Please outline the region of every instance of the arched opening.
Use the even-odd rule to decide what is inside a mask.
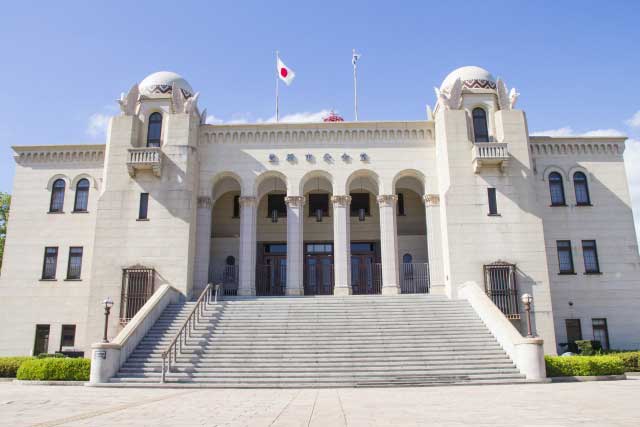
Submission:
[[[161,145],[162,118],[162,114],[158,112],[153,112],[149,117],[148,123],[147,142],[147,147],[160,147]]]
[[[478,107],[473,109],[472,114],[473,123],[474,139],[475,142],[489,142],[488,126],[486,112],[483,108]]]
[[[64,179],[59,179],[55,180],[52,186],[50,205],[50,209],[49,212],[55,213],[59,213],[63,212],[64,204],[65,183]]]
[[[334,273],[333,214],[331,199],[333,192],[333,188],[330,175],[320,172],[312,172],[303,178],[301,185],[301,192],[305,197],[303,232],[303,244],[304,274],[303,278],[305,295],[332,295],[334,290]]]
[[[424,189],[423,182],[417,177],[410,175],[404,175],[395,181],[395,193],[398,198],[396,210],[396,220],[399,264],[400,293],[427,293],[429,288],[426,218],[425,208],[422,196]]]
[[[256,255],[256,295],[262,296],[275,295],[285,295],[286,290],[287,242],[287,207],[285,199],[287,194],[287,187],[284,175],[271,173],[259,178],[257,188],[257,206],[256,229],[257,250]]]
[[[88,201],[90,184],[88,179],[84,178],[79,180],[76,186],[75,198],[74,203],[74,212],[86,212],[88,208]]]
[[[239,274],[239,268],[235,260],[239,258],[240,235],[240,213],[239,200],[241,192],[241,185],[237,178],[230,176],[223,176],[215,182],[212,192],[210,253],[209,262],[209,283],[223,283],[225,295],[237,295]]]
[[[558,172],[551,172],[548,177],[551,202],[551,206],[562,206],[566,205],[564,189],[562,175]]]
[[[379,194],[378,177],[371,171],[358,171],[351,176],[347,183],[347,190],[351,197],[350,212],[350,225],[351,285],[353,294],[381,294],[382,282],[381,253],[380,242],[380,219],[377,198]]]
[[[573,177],[576,202],[577,206],[588,206],[591,204],[589,191],[587,179],[586,175],[582,172],[579,171],[574,173]]]

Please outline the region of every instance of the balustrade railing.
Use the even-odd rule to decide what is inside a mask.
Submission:
[[[151,169],[156,176],[161,176],[162,158],[162,153],[160,147],[147,147],[143,148],[130,148],[128,151],[128,155],[127,164],[129,173],[131,176],[135,176],[136,170],[144,170]]]
[[[182,353],[183,347],[187,345],[190,337],[196,326],[204,315],[208,304],[212,302],[216,305],[221,297],[222,284],[218,284],[214,285],[208,284],[197,300],[195,305],[177,333],[176,334],[167,348],[162,354],[162,360],[161,383],[165,382],[167,373],[171,373],[172,362],[177,363],[178,355]]]
[[[482,159],[504,159],[509,157],[508,148],[507,143],[489,142],[491,143],[474,143],[473,150],[474,148],[474,157]]]
[[[406,294],[428,293],[430,288],[429,267],[429,263],[401,263],[399,275],[400,277],[400,285],[401,293]]]

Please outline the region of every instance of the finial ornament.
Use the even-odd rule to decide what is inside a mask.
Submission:
[[[451,87],[444,88],[441,90],[434,86],[434,90],[438,99],[437,103],[447,110],[459,110],[461,106],[462,100],[462,95],[463,83],[460,77],[458,77]]]
[[[172,86],[172,104],[173,112],[177,114],[183,113],[190,114],[193,112],[197,111],[197,101],[199,96],[199,92],[192,96],[188,97],[183,92],[179,86],[174,82]]]
[[[517,102],[517,100],[520,95],[515,88],[511,88],[511,90],[507,92],[507,87],[504,81],[500,78],[498,78],[496,84],[497,89],[498,99],[500,110],[504,110],[508,111],[514,109]]]
[[[122,93],[119,100],[117,100],[123,115],[129,116],[136,115],[137,111],[138,102],[140,94],[138,85],[136,82],[131,88],[127,94]]]

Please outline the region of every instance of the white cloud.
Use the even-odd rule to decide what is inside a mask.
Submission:
[[[95,113],[90,116],[87,126],[86,133],[93,138],[97,138],[101,137],[105,135],[108,127],[111,116],[106,114],[99,113]]]
[[[221,124],[225,122],[221,119],[213,115],[207,115],[205,122],[207,124]]]
[[[531,135],[540,136],[562,137],[567,136],[575,136],[572,127],[560,127],[562,128],[540,131],[536,131],[531,133]]]
[[[640,111],[639,109],[632,117],[625,121],[625,123],[629,126],[633,128],[640,128]]]
[[[287,123],[307,123],[322,122],[324,118],[328,116],[331,112],[330,110],[324,109],[317,112],[304,112],[289,114],[284,116],[280,118],[280,122]],[[275,122],[275,116],[269,120]]]
[[[252,113],[234,113],[231,119],[225,120],[212,115],[207,116],[206,124],[238,124],[259,123],[275,123],[276,121],[275,115],[266,119],[258,118],[254,121],[252,121]],[[289,114],[280,117],[280,123],[309,123],[322,122],[324,118],[330,114],[331,110],[327,109],[323,109],[315,112],[301,112]]]
[[[536,131],[530,134],[532,135],[539,136],[562,137],[580,136],[593,137],[607,137],[624,136],[624,133],[616,129],[597,129],[589,131],[582,133],[575,133],[573,129],[569,126],[565,126],[557,129],[546,130],[542,131]]]
[[[640,162],[640,140],[634,139],[629,139],[626,144],[625,153],[624,151],[625,166],[627,174],[635,223],[637,236],[640,236],[640,209],[640,170],[637,166]]]

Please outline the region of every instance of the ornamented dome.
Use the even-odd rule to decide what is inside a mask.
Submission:
[[[168,71],[161,71],[148,75],[139,85],[140,93],[144,95],[170,95],[172,92],[172,87],[174,83],[181,89],[185,98],[191,97],[194,93],[192,88],[188,82],[183,77],[176,73]]]
[[[329,115],[329,116],[323,118],[323,121],[326,122],[343,122],[344,120],[341,116],[337,115],[334,111],[331,111]]]
[[[464,89],[496,89],[496,80],[490,72],[480,67],[474,66],[465,66],[454,70],[445,78],[440,88],[442,90],[451,87],[458,77],[462,79]]]

